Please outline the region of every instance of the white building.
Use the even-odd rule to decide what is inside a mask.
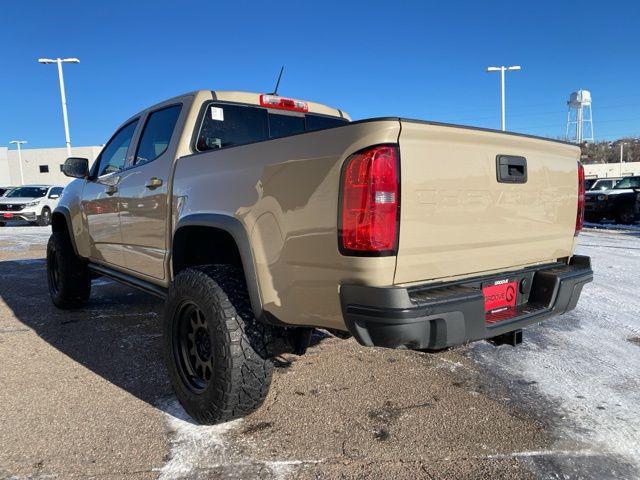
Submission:
[[[614,163],[592,164],[588,164],[584,165],[585,173],[585,178],[604,178],[630,176],[640,176],[640,162],[625,162],[623,163]]]
[[[21,148],[21,154],[24,183],[21,179],[21,175],[17,149],[10,150],[6,147],[0,147],[0,186],[18,186],[24,184],[47,184],[64,186],[72,180],[61,172],[61,166],[68,157],[66,147],[56,148]],[[101,150],[102,146],[91,146],[87,147],[72,147],[72,155],[89,159],[89,164],[93,162]]]

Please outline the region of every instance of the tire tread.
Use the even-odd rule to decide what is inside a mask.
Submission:
[[[246,416],[261,406],[269,391],[273,370],[269,346],[277,337],[275,329],[255,319],[250,303],[246,286],[241,270],[231,265],[222,264],[201,266],[185,269],[176,276],[168,297],[165,318],[165,355],[171,379],[178,397],[187,412],[200,423],[214,424]],[[174,363],[172,342],[170,338],[173,313],[185,295],[197,301],[201,301],[214,318],[209,318],[209,329],[213,332],[214,350],[214,378],[203,394],[195,395],[183,384]]]

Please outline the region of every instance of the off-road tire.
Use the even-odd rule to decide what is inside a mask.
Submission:
[[[38,226],[49,226],[51,223],[51,211],[48,207],[44,207],[42,210],[40,217],[39,215],[36,222]]]
[[[196,421],[203,424],[215,424],[246,416],[261,406],[269,390],[273,369],[271,344],[278,344],[277,329],[256,320],[251,307],[245,282],[241,270],[229,265],[207,265],[183,270],[177,274],[169,290],[163,323],[165,361],[175,393],[187,413]],[[193,339],[200,338],[199,346],[203,346],[202,337],[210,339],[206,342],[208,355],[201,356]],[[188,323],[182,315],[185,305],[200,310],[201,314],[193,312]],[[209,370],[209,381],[204,373],[200,382],[196,381],[199,372]],[[205,323],[207,335],[193,331],[194,328],[201,328]],[[186,322],[190,334],[185,334],[181,326]],[[205,357],[207,368],[203,367]]]
[[[615,216],[616,223],[623,224],[630,224],[634,222],[635,218],[635,212],[632,206],[626,205],[628,206],[623,206],[618,209]]]
[[[89,270],[86,263],[76,255],[67,232],[63,231],[52,232],[47,247],[47,277],[49,293],[55,306],[61,309],[71,309],[80,307],[87,301],[90,295],[91,285]]]

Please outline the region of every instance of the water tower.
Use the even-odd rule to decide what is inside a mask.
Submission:
[[[566,140],[572,142],[579,144],[586,142],[594,142],[591,102],[591,95],[589,91],[582,89],[571,93],[568,103],[568,111],[566,131]]]

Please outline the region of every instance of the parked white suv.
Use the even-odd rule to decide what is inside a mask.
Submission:
[[[6,194],[6,196],[0,198],[0,226],[4,226],[7,222],[19,220],[27,221],[33,223],[43,226],[49,225],[51,221],[51,214],[57,205],[64,187],[45,185],[25,185],[27,186],[18,187]]]

